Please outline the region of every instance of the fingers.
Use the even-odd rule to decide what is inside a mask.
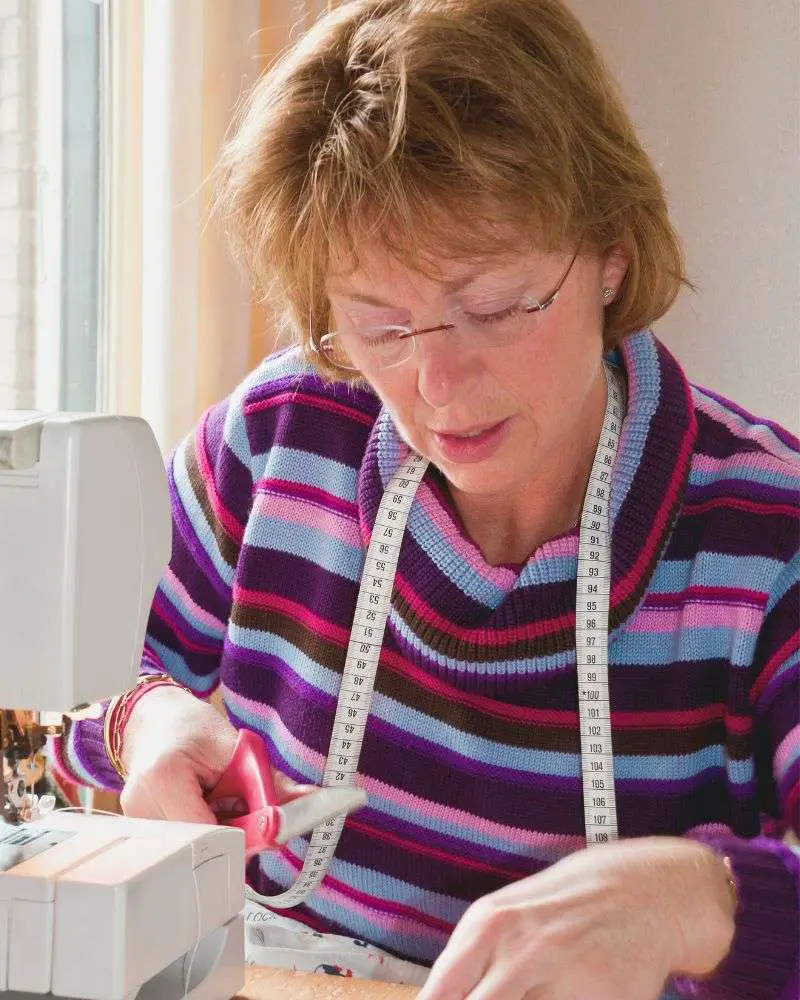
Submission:
[[[473,996],[472,990],[480,983],[486,968],[487,957],[479,950],[462,948],[457,928],[445,949],[434,964],[425,985],[416,1000],[465,1000]],[[510,996],[502,1000],[514,1000]]]
[[[131,776],[119,800],[126,816],[146,818],[217,825],[217,819],[205,799],[197,776],[190,768],[182,767],[178,762],[168,760],[145,773]]]

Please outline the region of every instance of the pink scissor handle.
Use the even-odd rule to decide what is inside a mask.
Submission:
[[[234,753],[227,767],[214,787],[205,797],[220,823],[237,827],[245,831],[245,848],[248,859],[254,854],[274,847],[281,820],[273,777],[272,767],[261,739],[258,735],[247,729],[240,729]]]

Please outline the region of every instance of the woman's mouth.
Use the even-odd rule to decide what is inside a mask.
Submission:
[[[457,430],[432,432],[440,453],[448,461],[456,463],[472,463],[482,461],[491,456],[499,447],[504,439],[510,422],[510,417],[496,423]]]

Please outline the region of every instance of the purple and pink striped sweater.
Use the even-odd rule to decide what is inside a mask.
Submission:
[[[777,836],[797,821],[800,790],[800,610],[798,606],[800,445],[788,432],[687,381],[678,363],[650,332],[641,332],[608,357],[626,376],[629,400],[612,487],[612,574],[609,667],[620,835],[692,835],[732,855],[742,901],[733,953],[699,995],[729,1000],[795,1000],[798,995],[798,857]],[[370,803],[347,820],[334,863],[320,890],[290,913],[315,928],[367,939],[413,961],[431,963],[471,900],[539,870],[584,845],[574,633],[578,530],[544,543],[522,568],[490,567],[462,531],[439,472],[430,466],[409,515],[361,761],[360,779]],[[362,565],[383,489],[407,452],[387,412],[367,389],[323,383],[291,349],[266,360],[227,400],[210,410],[168,463],[174,518],[173,554],[154,601],[141,669],[168,672],[203,698],[220,686],[232,722],[260,733],[275,764],[302,782],[321,782]],[[120,785],[103,752],[101,721],[85,720],[55,745],[57,766],[81,783],[114,789]],[[300,868],[306,840],[253,860],[247,878],[259,892],[272,894],[288,886]]]

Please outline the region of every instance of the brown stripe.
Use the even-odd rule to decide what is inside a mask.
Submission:
[[[478,644],[441,632],[411,609],[408,603],[394,590],[392,597],[392,605],[407,627],[426,645],[440,654],[465,662],[499,662],[511,659],[530,659],[575,649],[574,617],[572,625],[557,632],[542,636],[529,635],[523,639],[494,643],[490,645]],[[532,630],[540,623],[535,623],[530,626]]]
[[[239,544],[231,537],[215,514],[208,497],[204,481],[197,460],[194,437],[190,448],[186,447],[186,467],[189,480],[196,499],[210,525],[222,557],[231,568],[235,568],[238,561],[240,550]]]

